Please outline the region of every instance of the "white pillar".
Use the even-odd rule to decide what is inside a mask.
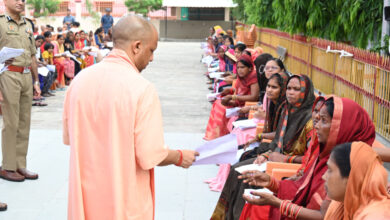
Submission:
[[[225,8],[225,12],[224,21],[230,21],[230,8]]]
[[[76,21],[80,22],[81,20],[82,8],[81,1],[76,1],[75,3],[75,7]]]

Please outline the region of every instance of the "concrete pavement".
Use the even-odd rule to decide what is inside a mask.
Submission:
[[[39,173],[39,180],[16,183],[0,180],[0,201],[8,203],[8,211],[0,213],[0,219],[21,220],[66,220],[67,206],[68,176],[69,158],[69,147],[62,144],[62,105],[64,92],[57,92],[56,96],[45,100],[50,105],[46,107],[33,107],[31,132],[28,159],[28,168]],[[199,43],[160,42],[155,55],[155,59],[142,74],[155,84],[160,96],[163,111],[164,125],[166,143],[173,149],[182,148],[193,149],[203,143],[202,139],[207,122],[211,105],[206,100],[205,96],[208,92],[204,75],[205,69],[200,63],[201,50]],[[195,166],[187,170],[172,166],[156,168],[156,220],[196,220],[209,219],[220,193],[211,192],[203,181],[216,175],[218,167],[214,165]]]

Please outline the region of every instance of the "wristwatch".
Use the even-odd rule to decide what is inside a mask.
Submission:
[[[39,86],[40,85],[39,81],[35,81],[34,84],[34,85],[38,85]]]

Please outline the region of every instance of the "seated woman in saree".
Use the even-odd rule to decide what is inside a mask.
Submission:
[[[272,75],[268,83],[267,90],[267,96],[270,103],[267,110],[267,119],[265,124],[265,128],[264,132],[271,132],[275,131],[280,114],[283,107],[282,102],[284,104],[287,79],[284,79],[280,74],[276,73],[277,74]],[[230,171],[230,164],[220,164],[219,169],[217,176],[214,178],[204,181],[209,184],[210,189],[213,191],[221,192],[223,188],[227,178]],[[242,129],[236,128],[231,132],[237,135],[237,140],[238,144],[240,144],[243,134],[245,134],[246,130],[240,130]],[[252,130],[252,132],[256,132],[256,130],[250,129],[246,129],[248,130]]]
[[[285,83],[287,83],[288,76],[285,72],[285,68],[283,63],[281,60],[272,58],[271,54],[261,54],[257,59],[256,57],[255,63],[257,74],[258,82],[260,90],[260,97],[258,105],[246,106],[240,109],[239,113],[241,118],[245,116],[248,117],[250,112],[254,112],[254,118],[260,121],[265,120],[266,116],[266,110],[268,107],[269,102],[264,94],[267,86],[268,80],[273,74],[278,73],[283,77]],[[252,129],[247,129],[242,131],[235,127],[235,132],[238,138],[238,144],[241,145],[249,144],[256,141],[255,137],[256,135],[256,128]],[[272,139],[274,137],[265,135],[268,139]],[[266,73],[263,73],[264,67],[266,65]],[[278,123],[278,117],[275,122]],[[273,128],[272,132],[276,131]],[[269,131],[264,132],[269,134]],[[229,128],[231,127],[229,124]]]
[[[234,47],[234,42],[233,38],[228,35],[224,35],[223,37],[224,41],[224,45],[228,47],[228,49],[233,49]]]
[[[316,137],[315,129],[314,131],[313,129],[312,136],[310,139],[309,147],[302,158],[302,163],[301,167],[297,170],[296,174],[288,178],[290,180],[296,180],[301,177],[306,170],[307,172],[306,168],[311,166],[317,158],[311,157],[311,155],[318,153],[319,149],[317,146],[313,146],[311,143]],[[260,220],[264,219],[268,219],[270,206],[255,206],[251,204],[246,203],[242,211],[240,219],[256,219]],[[319,96],[314,102],[312,109],[312,113],[311,117],[313,122],[313,128],[318,123],[319,119],[318,117],[320,109],[324,103],[325,97]]]
[[[282,152],[288,156],[283,155],[282,161],[288,158],[292,162],[296,162],[294,155],[303,155],[306,150],[312,134],[313,128],[311,117],[311,110],[314,100],[314,89],[311,80],[306,76],[294,76],[289,79],[287,86],[287,101],[282,111],[277,127],[275,137],[271,143],[263,143],[257,148],[242,156],[248,158],[232,166],[228,177],[211,219],[215,220],[224,219],[239,219],[242,210],[245,204],[245,201],[242,196],[245,188],[248,188],[247,184],[244,184],[241,180],[237,181],[239,173],[235,171],[236,167],[255,163],[257,156],[271,149],[282,149]],[[281,140],[283,147],[278,147]],[[271,160],[274,158],[268,158]]]
[[[328,168],[323,177],[325,181],[325,187],[328,197],[332,200],[326,213],[325,220],[342,219],[366,220],[377,219],[390,219],[390,196],[387,191],[387,186],[388,172],[383,166],[380,158],[373,148],[363,142],[355,142],[351,143],[346,143],[336,146],[332,151],[329,159],[327,163]]]
[[[274,58],[269,54],[261,54],[254,62],[256,67],[257,73],[258,82],[260,91],[259,104],[257,107],[250,107],[252,106],[245,107],[240,110],[240,113],[247,114],[251,109],[254,110],[258,110],[264,109],[265,106],[267,102],[265,99],[266,98],[265,93],[268,80],[273,74],[278,73],[285,77],[288,77],[288,74],[286,73],[286,69],[283,63],[280,59]],[[264,102],[265,104],[262,109],[260,107]]]
[[[222,45],[218,47],[217,50],[219,62],[219,68],[220,72],[224,72],[228,71],[232,72],[233,70],[233,64],[229,62],[225,54],[228,50],[227,46],[223,45]]]
[[[219,79],[215,79],[214,88],[215,88],[215,92],[222,92],[225,88],[229,87],[230,88],[232,86],[233,82],[237,77],[237,63],[238,59],[234,56],[234,50],[232,49],[227,49],[229,50],[225,52],[225,61],[227,62],[229,69],[222,75],[220,76],[223,78]],[[231,65],[231,69],[230,67]]]
[[[69,84],[72,79],[74,78],[75,64],[70,58],[65,55],[64,56],[65,48],[65,44],[64,46],[65,40],[65,39],[63,35],[58,35],[57,37],[57,41],[54,42],[57,44],[57,52],[55,49],[55,54],[62,54],[62,56],[61,57],[57,57],[56,60],[60,63],[64,65],[64,71],[65,77],[64,77],[58,82],[62,85]]]
[[[234,62],[225,55],[228,50],[227,46],[223,45],[222,45],[217,48],[218,59],[219,61],[219,72],[224,72],[226,73],[222,75],[222,77],[226,77],[230,75],[234,70]],[[231,86],[231,81],[230,83],[226,81],[221,79],[215,78],[216,79],[211,79],[214,86],[212,87],[214,92],[222,92],[224,87],[229,86]]]
[[[254,62],[255,66],[256,66],[258,82],[260,91],[260,94],[259,99],[261,103],[258,104],[262,104],[263,100],[265,96],[266,87],[267,87],[268,80],[271,75],[275,73],[285,72],[285,68],[283,62],[281,61],[280,63],[276,62],[280,69],[279,71],[276,71],[270,74],[269,73],[266,75],[270,76],[267,78],[265,74],[265,67],[269,60],[274,60],[274,59],[271,54],[267,53],[262,53],[264,54],[259,55]],[[274,71],[273,69],[267,68],[268,72],[270,70]],[[271,64],[270,62],[269,67]]]
[[[258,134],[256,141],[260,142],[260,146],[242,156],[239,161],[242,161],[257,157],[254,163],[259,164],[263,163],[268,160],[275,162],[302,163],[302,157],[309,145],[312,136],[313,128],[313,124],[311,118],[312,108],[315,98],[313,85],[309,77],[305,75],[293,75],[288,81],[286,93],[287,101],[286,105],[284,105],[280,119],[278,123],[278,128],[276,132]],[[262,143],[261,144],[263,138],[272,140],[272,143]]]
[[[266,102],[257,111],[254,115],[254,120],[259,124],[263,124],[264,126],[262,134],[268,136],[265,134],[274,134],[270,136],[274,136],[282,111],[286,103],[286,87],[288,79],[287,75],[283,74],[275,73],[270,78],[267,85],[266,92]],[[238,128],[234,128],[232,132],[237,135],[237,143],[245,148],[249,145],[246,144],[252,139],[256,139],[257,128],[249,129],[242,130]],[[262,116],[258,116],[259,111]],[[265,112],[263,108],[266,108]]]
[[[204,139],[207,140],[212,140],[221,136],[225,135],[229,133],[227,126],[228,119],[226,117],[226,108],[229,107],[243,106],[246,101],[258,101],[259,89],[258,87],[256,73],[254,69],[254,65],[250,57],[246,55],[242,55],[237,64],[237,79],[236,84],[234,88],[225,89],[222,94],[222,100],[220,99],[216,100],[213,104],[210,115]]]
[[[330,201],[326,198],[326,194],[322,177],[327,169],[327,162],[330,156],[330,152],[336,145],[347,142],[362,141],[371,146],[375,139],[375,128],[369,116],[365,110],[356,103],[349,99],[332,96],[327,98],[319,113],[319,120],[315,127],[317,136],[311,144],[313,145],[312,149],[319,148],[309,157],[314,158],[314,162],[310,164],[305,170],[303,176],[296,180],[287,180],[278,181],[274,178],[264,173],[252,171],[245,172],[239,178],[244,180],[244,182],[254,186],[265,187],[278,195],[255,192],[251,194],[260,196],[262,198],[252,198],[244,196],[245,200],[252,204],[261,206],[270,205],[269,219],[323,219]],[[256,212],[252,210],[251,212],[246,212],[244,217],[253,216]],[[257,213],[259,215],[268,213]]]
[[[247,47],[246,46],[244,43],[237,43],[234,47],[234,52],[236,57],[239,58],[242,54],[243,56],[243,53]]]

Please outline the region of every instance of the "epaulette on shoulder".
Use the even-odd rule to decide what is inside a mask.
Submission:
[[[29,21],[32,26],[32,30],[34,30],[34,24],[32,20],[28,18],[25,17],[25,21],[26,19],[28,21],[28,23]]]
[[[25,19],[29,22],[34,26],[33,21],[30,19],[25,17]]]

